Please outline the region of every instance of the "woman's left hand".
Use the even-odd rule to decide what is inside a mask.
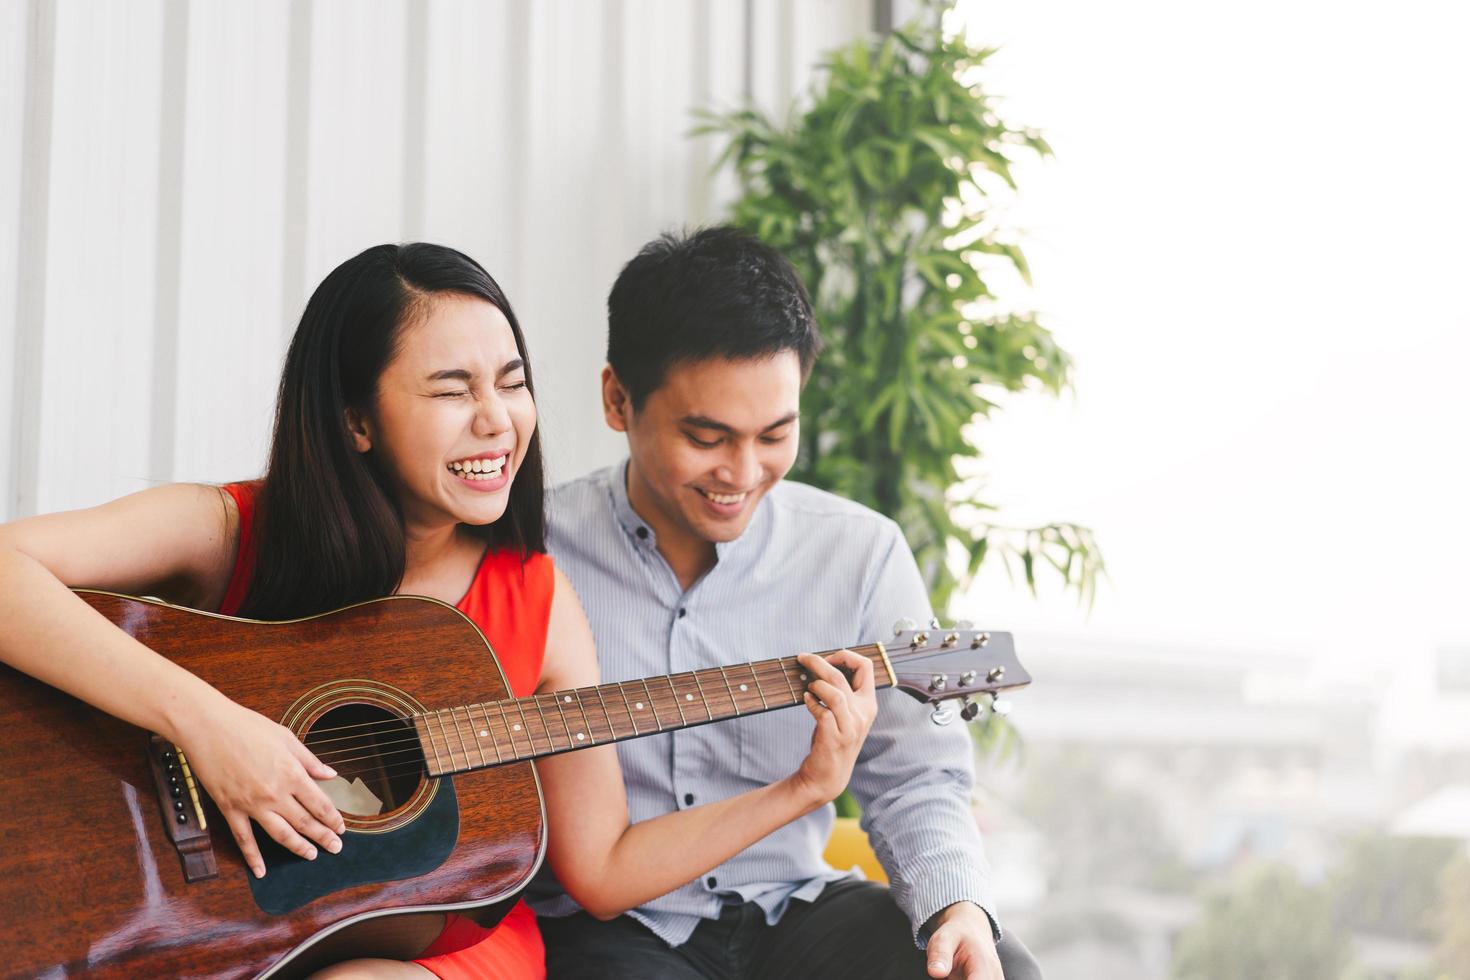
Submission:
[[[876,715],[877,708],[872,663],[868,658],[847,650],[841,650],[826,658],[813,654],[802,654],[797,658],[812,678],[804,695],[805,704],[817,722],[810,752],[792,779],[799,791],[811,801],[812,808],[823,805],[836,797],[845,789],[860,750]],[[838,667],[846,668],[853,676],[850,684]]]

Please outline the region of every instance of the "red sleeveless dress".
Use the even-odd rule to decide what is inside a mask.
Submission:
[[[554,584],[552,560],[546,554],[534,554],[523,563],[516,553],[490,550],[486,553],[465,596],[455,605],[481,629],[495,652],[515,697],[533,694],[541,674]],[[416,962],[444,980],[542,980],[545,976],[545,950],[533,912],[519,901],[495,928],[487,930],[468,919],[450,913],[443,931]],[[253,533],[254,502],[259,483],[240,483],[223,487],[237,503],[240,519],[237,557],[220,613],[233,615],[244,603],[255,556]]]

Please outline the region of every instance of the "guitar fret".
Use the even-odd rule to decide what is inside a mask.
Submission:
[[[543,695],[538,694],[534,696],[533,702],[542,725],[542,733],[548,744],[548,754],[557,751],[557,745],[552,734],[552,725],[548,719],[543,700]]]
[[[575,702],[582,716],[586,737],[591,744],[596,744],[596,739],[591,726],[589,717],[586,712],[585,694],[582,690],[575,692]],[[581,741],[583,733],[578,731],[576,740]]]
[[[648,701],[649,709],[654,718],[656,729],[659,733],[663,731],[663,727],[657,713],[657,708],[646,679],[641,679],[641,682],[644,687]]]
[[[668,685],[682,724],[687,727],[688,722],[679,699],[678,692],[674,685],[672,676],[667,676],[663,678]]]
[[[750,670],[754,684],[762,706],[763,710],[769,709],[769,705],[765,697],[762,683],[755,669],[755,663],[747,663],[746,667]]]
[[[636,719],[632,709],[631,704],[628,700],[626,689],[621,681],[616,685],[623,699],[633,731],[634,738],[639,735]]]
[[[699,695],[699,699],[705,710],[707,719],[712,721],[714,716],[707,697],[700,680],[700,671],[695,671],[690,674],[694,679]]]
[[[537,755],[537,751],[535,742],[530,723],[524,709],[524,699],[516,699],[515,703],[518,712],[521,718],[521,724],[530,748],[529,758]]]
[[[448,736],[448,731],[444,723],[442,711],[433,712],[439,724],[440,731],[449,765],[448,771],[456,771],[458,768],[453,757],[453,749]]]
[[[802,692],[792,683],[791,672],[784,660],[777,660],[776,665],[791,692],[795,703],[800,703],[803,701]],[[791,666],[799,668],[799,662],[793,662]]]
[[[737,718],[741,713],[740,708],[734,691],[730,684],[729,679],[725,672],[725,667],[719,666],[719,671],[730,697],[732,706],[734,713]]]
[[[504,758],[500,748],[499,738],[495,731],[494,725],[489,715],[487,705],[480,703],[481,716],[485,719],[485,730],[490,736],[492,746],[496,754],[497,764],[504,763]],[[513,742],[511,748],[511,755],[515,755]]]
[[[567,745],[570,748],[574,741],[572,736],[572,732],[564,710],[562,707],[562,701],[556,692],[550,694],[561,718],[562,722],[567,734]]]
[[[429,726],[429,716],[427,712],[418,716],[422,723],[423,738],[421,740],[421,748],[423,740],[427,742],[435,757],[435,766],[443,773],[444,767],[442,761],[439,757],[438,747],[435,743],[435,738]]]
[[[473,765],[468,748],[468,744],[465,739],[465,734],[455,714],[456,708],[450,708],[450,720],[454,727],[455,732],[460,742],[465,759],[465,767],[468,771]],[[483,761],[483,752],[481,749],[480,753]]]
[[[606,704],[602,691],[602,686],[598,686],[592,689],[597,694],[598,700],[602,710],[604,720],[606,724],[609,739],[616,739],[618,736]]]

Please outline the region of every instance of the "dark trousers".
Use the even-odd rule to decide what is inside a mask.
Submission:
[[[546,946],[548,980],[773,980],[839,977],[879,980],[919,980],[928,976],[925,955],[913,943],[909,922],[882,884],[848,879],[827,886],[815,902],[792,901],[776,926],[767,926],[761,908],[753,903],[727,907],[718,920],[703,920],[686,943],[672,948],[641,924],[625,915],[604,923],[582,912],[566,918],[539,919]],[[1027,948],[1008,933],[997,946],[1006,980],[1039,980],[1042,973]]]

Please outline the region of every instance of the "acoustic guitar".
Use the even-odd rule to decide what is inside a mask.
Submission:
[[[261,880],[249,873],[224,822],[178,748],[11,669],[0,667],[0,946],[0,975],[35,977],[288,977],[352,956],[412,957],[422,950],[443,912],[459,912],[488,925],[499,920],[537,869],[545,851],[545,818],[534,758],[799,705],[809,678],[793,656],[514,699],[483,635],[459,610],[431,599],[398,595],[291,622],[259,622],[209,614],[153,600],[81,590],[82,599],[140,642],[180,663],[231,698],[282,723],[340,774],[328,787],[347,825],[342,852],[302,861],[256,831],[269,873]],[[1007,634],[931,627],[897,630],[891,641],[853,648],[873,661],[877,687],[895,686],[935,706],[934,721],[974,717],[1000,690],[1030,683]]]

